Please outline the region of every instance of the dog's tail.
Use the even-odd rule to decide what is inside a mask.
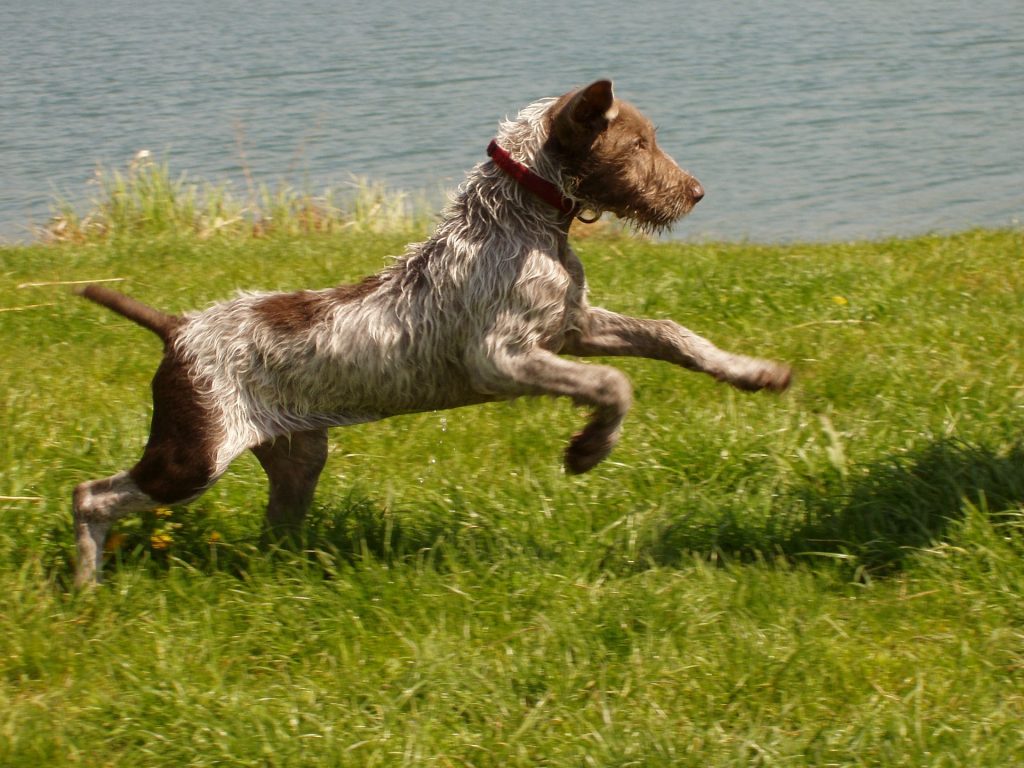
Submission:
[[[175,330],[184,322],[184,318],[162,312],[119,292],[97,284],[90,284],[75,290],[76,293],[129,319],[159,336],[165,344],[169,342]]]

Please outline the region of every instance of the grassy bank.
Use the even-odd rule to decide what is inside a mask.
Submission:
[[[257,183],[243,164],[246,187],[244,191],[233,189],[229,182],[214,183],[173,172],[167,162],[144,150],[137,153],[125,168],[97,167],[91,181],[92,193],[84,210],[61,197],[53,203],[49,221],[37,232],[42,240],[78,244],[116,239],[175,235],[203,239],[323,234],[353,230],[378,233],[422,229],[429,225],[435,201],[426,199],[426,192],[414,197],[360,177],[353,177],[348,184],[315,192],[283,183]]]
[[[167,228],[140,234],[129,227],[62,245],[2,249],[0,293],[0,428],[0,766],[99,765],[847,766],[1008,766],[1024,761],[1024,251],[1021,232],[982,232],[890,242],[802,246],[654,244],[620,238],[578,240],[596,302],[629,313],[676,319],[725,347],[790,360],[799,372],[794,390],[781,397],[740,394],[700,376],[647,361],[615,361],[635,382],[636,402],[613,458],[579,479],[561,473],[561,450],[582,417],[563,401],[526,401],[403,418],[335,431],[304,553],[267,553],[256,546],[265,489],[259,466],[247,456],[200,502],[120,525],[107,587],[85,595],[68,591],[72,545],[68,500],[74,484],[128,466],[139,454],[148,427],[148,382],[160,350],[153,336],[49,283],[102,278],[166,310],[193,308],[241,290],[320,286],[356,279],[400,252],[407,236],[348,229],[254,238]]]

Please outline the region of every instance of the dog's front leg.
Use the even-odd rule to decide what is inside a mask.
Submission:
[[[507,396],[546,395],[570,397],[576,404],[593,407],[590,420],[583,429],[573,437],[565,452],[565,465],[568,472],[578,474],[590,470],[610,453],[619,437],[622,422],[632,402],[632,389],[628,378],[617,369],[567,360],[542,349],[519,351],[504,349],[491,357],[480,369],[480,386],[490,394]]]
[[[792,375],[789,366],[773,361],[736,354],[719,349],[713,343],[671,320],[649,320],[620,315],[601,308],[589,308],[580,316],[579,329],[569,334],[561,352],[579,356],[635,356],[671,362],[691,370],[703,372],[743,390],[752,391],[763,389],[782,391],[789,387]]]

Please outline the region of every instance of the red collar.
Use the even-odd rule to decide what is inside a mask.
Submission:
[[[507,174],[521,186],[545,202],[567,215],[574,216],[578,213],[579,209],[575,202],[565,196],[557,185],[541,177],[524,165],[513,159],[509,153],[498,145],[497,140],[492,140],[487,149],[487,153],[499,168]]]

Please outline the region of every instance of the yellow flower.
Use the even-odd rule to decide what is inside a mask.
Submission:
[[[155,533],[151,535],[150,541],[152,548],[156,550],[167,550],[173,541],[173,537],[167,533]]]
[[[842,296],[837,295],[832,297],[832,301],[836,304],[840,306],[844,306],[848,304],[848,300]]]
[[[208,542],[212,544],[215,544],[220,542],[222,538],[218,531],[212,531],[209,536]]]
[[[156,507],[154,511],[155,516],[162,518],[172,517],[173,512],[170,508],[166,507]]]

